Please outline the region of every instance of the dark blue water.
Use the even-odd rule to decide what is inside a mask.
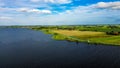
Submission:
[[[0,68],[120,68],[120,47],[116,46],[111,46],[95,45],[91,44],[83,43],[76,44],[75,42],[59,41],[58,41],[51,39],[51,35],[48,35],[41,32],[28,29],[18,28],[3,28],[5,29],[0,29]]]

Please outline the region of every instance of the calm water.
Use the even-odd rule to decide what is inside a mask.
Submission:
[[[3,28],[5,29],[0,29],[0,68],[96,68],[120,68],[120,47],[116,46],[109,46],[97,45],[82,43],[76,44],[75,42],[59,41],[58,41],[51,39],[51,35],[48,35],[41,32],[28,29],[16,28]]]

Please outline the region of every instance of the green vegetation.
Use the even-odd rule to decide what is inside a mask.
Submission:
[[[32,27],[32,29],[37,30],[41,30],[46,33],[48,34],[52,34],[53,36],[52,38],[56,40],[65,40],[77,42],[84,42],[96,44],[101,44],[116,45],[120,45],[120,25],[78,25],[80,26],[76,25],[68,26],[62,25],[64,26],[42,26]]]

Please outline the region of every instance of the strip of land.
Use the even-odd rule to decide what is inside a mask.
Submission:
[[[91,26],[87,25],[89,26],[52,26],[33,28],[33,29],[37,30],[41,30],[46,33],[48,34],[52,34],[53,36],[52,38],[56,40],[64,40],[76,42],[85,42],[95,44],[99,44],[114,45],[120,45],[120,27],[119,25],[115,26],[111,25],[113,26],[106,25],[100,26]]]
[[[52,34],[53,34],[53,37],[52,38],[56,40],[66,40],[76,42],[85,42],[95,44],[100,44],[115,45],[120,45],[120,36],[118,35],[108,35],[104,32],[100,32],[90,31],[84,31],[70,30],[47,30],[47,32],[45,33]]]
[[[118,37],[120,36],[115,36],[107,35],[106,33],[102,32],[86,31],[78,31],[72,30],[74,31],[64,30],[53,30],[54,33],[58,33],[58,35],[54,35],[53,38],[59,40],[61,37],[59,39],[60,34],[62,36],[62,35],[67,37],[66,38],[69,37],[71,37],[71,38],[68,38],[68,40],[73,41],[77,41],[78,40],[73,39],[72,40],[72,36],[74,38],[78,39],[79,42],[80,41],[85,41],[91,43],[95,43],[108,44],[115,44],[115,42],[117,46],[118,45],[120,44],[119,42],[120,40]],[[64,39],[65,41],[65,37]]]

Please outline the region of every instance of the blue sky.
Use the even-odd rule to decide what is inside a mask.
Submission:
[[[120,24],[120,0],[0,0],[0,25],[72,25],[89,24]]]

